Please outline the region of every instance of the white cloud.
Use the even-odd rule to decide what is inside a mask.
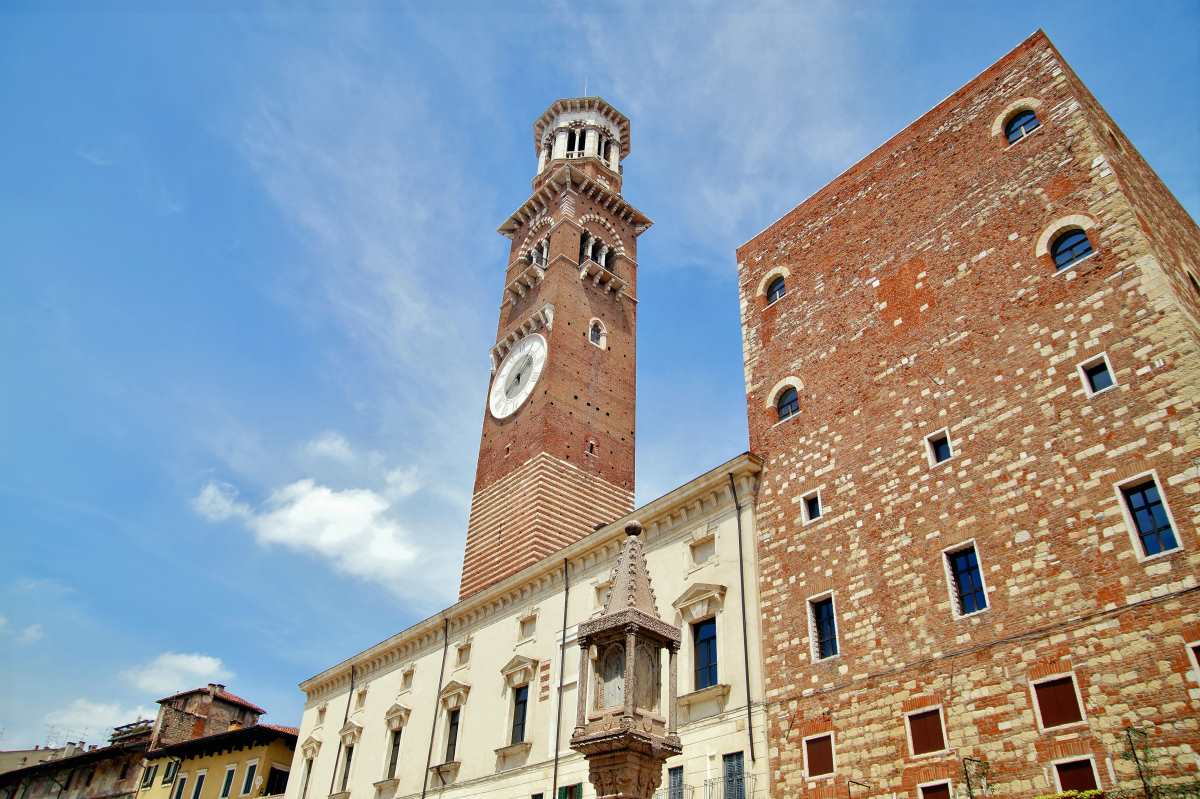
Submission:
[[[114,727],[140,719],[153,718],[153,711],[141,706],[125,708],[115,703],[96,702],[83,698],[76,698],[65,707],[47,714],[44,719],[51,742],[59,744],[69,741],[105,741]]]
[[[24,645],[35,643],[44,637],[44,629],[42,625],[34,623],[25,627],[17,634],[16,639],[17,643]]]
[[[122,676],[142,691],[159,696],[204,685],[210,682],[226,683],[235,675],[223,665],[221,658],[195,653],[164,652],[148,663],[123,671]]]
[[[327,431],[305,444],[305,450],[309,455],[320,458],[325,458],[344,463],[349,463],[354,459],[355,454],[351,446],[345,437],[334,431]]]
[[[2,632],[6,629],[8,621],[6,617],[0,614],[0,632]]]
[[[211,522],[220,522],[236,516],[244,516],[249,514],[250,510],[248,506],[237,501],[238,493],[236,488],[230,484],[214,481],[210,481],[203,486],[200,492],[192,501],[192,507],[197,514]]]

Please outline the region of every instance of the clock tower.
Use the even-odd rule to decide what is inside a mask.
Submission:
[[[637,239],[652,222],[622,198],[622,159],[630,153],[629,120],[601,98],[559,99],[532,126],[537,166],[530,196],[498,229],[511,242],[501,299],[496,341],[490,352],[492,375],[488,390],[460,589],[461,599],[499,581],[633,509],[634,469]]]

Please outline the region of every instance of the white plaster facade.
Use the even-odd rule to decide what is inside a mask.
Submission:
[[[661,618],[679,625],[683,636],[679,665],[682,755],[667,761],[660,796],[669,797],[668,769],[683,766],[684,797],[766,797],[768,793],[755,550],[754,509],[760,463],[746,453],[697,478],[530,567],[300,684],[307,697],[293,769],[285,799],[407,799],[420,796],[459,797],[551,798],[557,757],[558,788],[582,784],[582,793],[567,796],[594,797],[585,762],[567,747],[575,723],[579,650],[574,643],[576,626],[598,612],[629,518],[642,521],[647,562]],[[717,631],[718,684],[696,692],[691,623],[714,617]],[[529,686],[525,741],[514,745],[511,739],[515,691],[523,685]],[[721,784],[724,756],[741,752],[746,777],[742,793]],[[447,765],[446,748],[450,710],[459,711],[459,732],[453,760]],[[395,776],[389,773],[393,728],[401,733]],[[354,745],[349,774],[342,790],[346,743]]]

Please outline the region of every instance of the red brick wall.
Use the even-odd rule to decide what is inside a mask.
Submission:
[[[987,761],[996,795],[1026,796],[1049,790],[1049,761],[1086,752],[1095,755],[1103,786],[1137,780],[1122,753],[1126,724],[1147,728],[1161,774],[1195,774],[1200,764],[1200,686],[1188,668],[1184,645],[1200,626],[1197,466],[1200,449],[1200,365],[1194,309],[1178,275],[1197,258],[1197,228],[1126,141],[1126,154],[1108,154],[1107,118],[1040,32],[738,251],[751,449],[766,460],[757,519],[773,795],[844,795],[847,779],[913,797],[918,783],[961,774],[963,756]],[[1184,548],[1154,561],[1138,560],[1113,483],[1155,468]],[[1079,678],[1088,723],[1063,733],[1038,732],[1028,686],[1046,662],[1069,665]],[[980,554],[991,607],[979,615],[955,618],[941,551],[971,538]],[[1079,213],[1091,217],[1095,256],[1062,274],[1034,249],[1051,221]],[[903,712],[926,699],[944,705],[950,752],[921,758],[908,756]],[[813,663],[806,599],[832,589],[836,600],[841,654]],[[832,781],[805,780],[800,740],[815,723],[835,731],[837,771]],[[1011,147],[993,132],[993,121],[1022,97],[1037,99],[1042,128]],[[1119,387],[1088,399],[1075,365],[1104,350]],[[768,394],[786,376],[802,380],[799,415],[778,424]],[[768,309],[757,293],[762,277],[779,266],[789,270],[787,295]],[[930,468],[923,437],[948,426],[956,456]],[[820,487],[826,513],[814,524],[803,525],[800,497]]]

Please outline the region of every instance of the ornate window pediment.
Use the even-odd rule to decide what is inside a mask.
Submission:
[[[447,710],[453,710],[464,705],[470,690],[470,685],[455,680],[451,680],[443,689],[439,696],[441,702]]]
[[[355,745],[360,737],[362,730],[362,726],[349,720],[339,731],[339,736],[341,739],[343,746],[349,747]]]
[[[398,731],[404,727],[409,717],[411,710],[407,707],[398,703],[394,703],[385,713],[385,720],[390,730],[394,731]]]
[[[513,657],[501,670],[508,687],[513,688],[532,683],[538,667],[538,660],[518,655]]]
[[[315,759],[321,746],[321,740],[310,734],[304,741],[301,747],[303,755],[306,759]]]
[[[671,604],[681,613],[686,622],[694,622],[716,614],[723,605],[723,599],[727,588],[722,585],[698,583],[692,586]]]

